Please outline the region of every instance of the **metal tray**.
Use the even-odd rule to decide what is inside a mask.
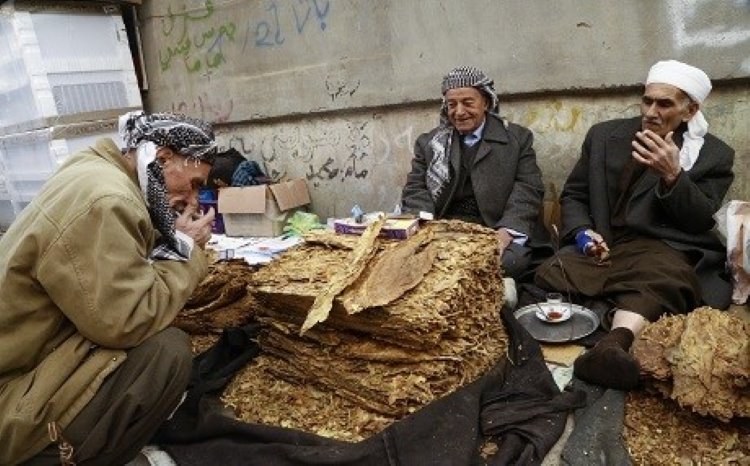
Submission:
[[[566,321],[552,323],[540,320],[536,315],[536,311],[546,304],[543,302],[522,307],[513,313],[518,321],[537,341],[549,343],[563,343],[580,339],[594,332],[600,324],[598,316],[590,309],[574,304],[565,304],[571,307],[571,317]]]

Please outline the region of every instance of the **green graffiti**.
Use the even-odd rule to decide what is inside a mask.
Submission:
[[[184,12],[179,14],[172,13],[172,5],[168,5],[166,17],[162,21],[162,32],[165,37],[171,35],[175,25],[175,23],[178,19],[182,19],[183,31],[183,35],[189,21],[196,21],[208,18],[213,15],[214,11],[213,1],[209,0],[206,0],[205,7],[206,8],[204,12],[192,15],[188,12]],[[169,26],[165,29],[165,22],[169,22]],[[183,10],[185,10],[185,6],[183,3]]]
[[[209,59],[207,56],[206,63],[208,68],[216,68],[221,64],[226,62],[223,53],[219,52],[214,55],[213,59]]]
[[[180,58],[187,72],[192,73],[200,71],[203,67],[214,69],[226,62],[222,48],[226,41],[234,42],[237,28],[234,22],[228,22],[218,25],[209,25],[203,28],[201,23],[213,16],[215,6],[211,0],[206,0],[204,9],[192,12],[186,11],[186,6],[182,5],[183,13],[175,13],[171,4],[167,9],[167,14],[162,20],[161,32],[164,38],[174,40],[158,52],[160,67],[162,72],[169,70],[175,60]]]
[[[167,46],[164,53],[160,50],[159,55],[161,70],[164,71],[168,70],[173,57],[182,56],[186,59],[190,52],[191,48],[191,42],[189,38],[185,37],[174,47]]]
[[[186,58],[185,63],[185,64],[187,71],[192,73],[195,72],[200,71],[202,65],[201,64],[201,60],[195,60],[191,66],[187,59]]]

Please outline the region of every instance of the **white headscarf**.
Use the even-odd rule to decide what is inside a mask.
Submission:
[[[658,61],[651,67],[645,85],[656,83],[673,85],[686,93],[691,99],[701,105],[712,89],[711,81],[705,72],[697,68],[675,60]],[[702,112],[698,110],[694,116],[687,122],[688,129],[683,135],[683,143],[680,153],[680,166],[686,171],[690,170],[697,159],[704,142],[704,137],[708,130],[708,124]]]

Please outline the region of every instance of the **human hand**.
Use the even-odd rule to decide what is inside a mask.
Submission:
[[[215,216],[215,212],[212,206],[205,214],[201,214],[192,209],[186,209],[179,215],[175,221],[175,229],[191,237],[199,247],[204,248],[211,236],[211,230]]]
[[[512,241],[513,239],[512,235],[504,228],[499,228],[501,229],[496,230],[496,237],[498,241],[498,252],[501,257],[504,251]]]
[[[591,229],[587,229],[579,232],[576,236],[576,242],[582,253],[588,256],[595,257],[598,261],[603,262],[609,258],[609,248],[603,237],[595,231]]]
[[[636,140],[632,141],[632,157],[636,160],[657,172],[667,186],[672,186],[681,172],[681,168],[679,162],[679,147],[673,142],[673,131],[668,132],[666,137],[662,138],[657,134],[650,130],[636,132]]]

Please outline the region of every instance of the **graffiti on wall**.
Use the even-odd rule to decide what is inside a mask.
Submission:
[[[226,141],[226,147],[233,147],[249,159],[260,163],[272,179],[286,177],[304,177],[313,188],[340,190],[341,183],[372,183],[374,171],[380,169],[380,176],[389,171],[398,157],[410,159],[413,141],[413,127],[400,128],[391,132],[382,128],[375,129],[373,119],[360,120],[347,120],[331,124],[327,122],[318,122],[310,127],[289,126],[274,129],[271,133],[261,130],[249,134],[235,129],[219,136],[219,140]]]
[[[391,161],[396,157],[404,153],[409,153],[410,155],[413,148],[413,126],[410,126],[392,136],[384,132],[385,133],[378,137],[383,147],[382,158],[383,161]]]
[[[702,15],[700,8],[711,8],[710,3],[696,1],[670,0],[669,4],[670,18],[674,41],[678,47],[685,48],[697,46],[708,47],[731,47],[750,40],[750,24],[731,26],[711,22],[709,27],[699,28],[689,28],[690,24],[695,24],[695,19]],[[739,16],[742,15],[743,1],[735,1]],[[746,3],[743,8],[749,8]]]
[[[294,0],[287,2],[282,2],[271,0],[265,4],[263,19],[251,19],[248,23],[247,33],[243,46],[244,51],[250,41],[257,47],[274,47],[283,45],[290,32],[302,35],[305,31],[309,23],[318,25],[320,31],[325,31],[327,18],[330,11],[330,0]],[[287,24],[291,23],[291,27]]]
[[[582,119],[582,109],[577,106],[564,106],[562,102],[555,100],[550,102],[533,106],[524,111],[519,120],[520,124],[540,132],[573,132],[579,129]]]
[[[160,31],[162,35],[162,41],[167,44],[158,51],[160,68],[162,72],[169,70],[175,61],[181,63],[187,72],[192,73],[200,72],[209,73],[226,62],[224,46],[228,43],[234,42],[237,29],[235,23],[230,21],[217,24],[212,24],[209,20],[215,12],[214,5],[211,0],[206,0],[204,7],[196,10],[188,10],[184,3],[179,7],[167,6],[167,14],[160,20]]]
[[[230,98],[226,100],[220,100],[215,97],[203,92],[194,99],[172,102],[171,107],[172,112],[194,116],[213,123],[221,123],[229,121],[234,107],[234,100]]]
[[[165,44],[158,51],[160,70],[164,72],[172,69],[177,63],[189,73],[202,73],[209,77],[213,71],[227,62],[227,56],[234,52],[230,49],[236,44],[242,43],[242,52],[250,44],[262,48],[282,46],[290,34],[302,35],[311,30],[326,31],[331,9],[330,0],[268,0],[264,2],[258,14],[247,21],[247,27],[240,31],[235,21],[220,21],[215,18],[216,8],[213,0],[206,0],[200,8],[188,8],[184,2],[168,5],[166,14],[159,19],[160,41]]]
[[[700,27],[690,26],[697,24],[705,24],[695,20],[705,17],[707,8],[713,8],[710,2],[701,2],[694,0],[670,0],[668,6],[674,44],[681,49],[696,47],[713,48],[727,48],[750,43],[750,23],[740,21],[736,24],[729,24],[709,22],[707,26]],[[747,17],[750,5],[746,0],[735,0],[722,6],[726,8],[736,8],[737,18]],[[742,72],[750,73],[750,56],[737,65]]]
[[[361,82],[359,79],[354,80],[350,80],[345,76],[343,72],[338,73],[330,73],[327,75],[324,83],[327,94],[333,102],[343,97],[351,97],[356,93],[360,86]]]

